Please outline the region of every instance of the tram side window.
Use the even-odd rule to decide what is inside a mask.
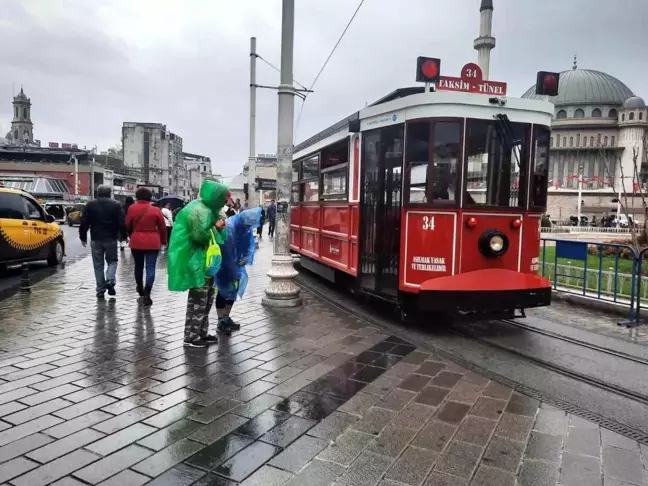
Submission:
[[[322,156],[321,171],[322,175],[321,186],[321,195],[323,200],[343,200],[347,199],[348,172],[348,164],[349,150],[348,139],[344,142],[327,148],[322,151]]]
[[[430,152],[429,148],[430,130],[430,123],[426,122],[414,122],[407,125],[406,158],[406,171],[408,175],[409,185],[409,194],[408,201],[410,204],[415,203],[427,203],[427,191],[428,169]]]
[[[291,202],[294,203],[299,203],[301,199],[300,198],[300,187],[299,183],[300,175],[300,170],[301,162],[297,161],[298,162],[293,162],[292,167],[292,179],[293,185],[292,183]]]
[[[522,207],[526,206],[525,175],[528,164],[528,148],[529,128],[528,124],[514,123],[504,124],[497,120],[468,120],[466,130],[467,169],[466,174],[466,200],[468,205],[503,207]]]
[[[550,132],[549,128],[540,126],[534,126],[534,133],[533,146],[534,160],[533,171],[531,181],[531,201],[530,206],[533,208],[546,208],[547,200],[548,171],[549,161],[549,144]],[[593,166],[590,170],[590,175],[593,175]]]
[[[315,202],[319,201],[319,155],[314,156],[302,161],[300,185],[301,185],[301,197],[303,202]]]

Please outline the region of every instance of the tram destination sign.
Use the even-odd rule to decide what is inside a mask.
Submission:
[[[451,91],[466,92],[496,96],[506,96],[507,92],[507,84],[503,82],[484,80],[481,68],[476,64],[472,63],[468,63],[461,69],[461,77],[454,77],[440,76],[436,86],[436,90]]]

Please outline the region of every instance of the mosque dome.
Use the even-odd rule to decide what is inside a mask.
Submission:
[[[627,99],[623,104],[623,108],[626,109],[641,109],[646,108],[646,106],[645,102],[642,98],[637,96],[633,96],[633,97]]]
[[[622,105],[626,100],[635,98],[634,93],[620,80],[608,74],[599,71],[583,69],[574,69],[560,72],[559,89],[559,94],[548,99],[557,106],[566,105],[590,104],[613,105]],[[535,84],[523,94],[521,98],[545,100],[545,96],[535,94]]]

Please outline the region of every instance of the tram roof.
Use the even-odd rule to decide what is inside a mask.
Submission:
[[[293,148],[293,154],[298,153],[323,140],[348,127],[351,122],[360,120],[360,110],[356,112],[323,130],[300,143]],[[395,90],[383,97],[363,108],[363,110],[396,100],[419,94],[423,94],[426,89],[422,86],[400,88]],[[538,111],[545,111],[549,114],[553,115],[553,105],[547,102],[532,100],[522,100],[515,100],[528,104],[535,104]],[[487,95],[478,95],[467,93],[454,93],[457,94],[466,94],[470,96],[475,96],[484,97]],[[540,107],[544,104],[551,105],[546,107]],[[446,94],[452,92],[442,92]]]

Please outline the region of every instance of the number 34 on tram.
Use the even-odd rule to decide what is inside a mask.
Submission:
[[[550,102],[506,97],[506,83],[483,80],[480,67],[474,64],[465,65],[459,78],[440,76],[440,60],[419,57],[416,79],[426,86],[399,89],[294,147],[291,223],[291,251],[300,255],[301,266],[333,281],[349,282],[356,291],[391,301],[405,309],[452,314],[470,313],[511,317],[524,315],[524,309],[551,304],[551,282],[538,275],[539,259],[540,221],[546,207],[550,129],[554,107]],[[555,95],[558,89],[558,74],[538,72],[537,93]]]

